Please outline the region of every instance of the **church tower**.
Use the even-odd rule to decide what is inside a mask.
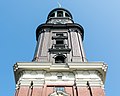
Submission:
[[[104,87],[106,75],[107,67],[107,65],[102,62],[88,62],[86,58],[82,42],[84,38],[84,30],[82,26],[80,24],[74,23],[73,18],[70,12],[67,10],[63,8],[56,8],[51,11],[48,15],[46,23],[39,25],[36,30],[36,39],[37,43],[35,53],[32,62],[17,62],[14,66],[14,72],[16,84],[16,89],[15,96],[105,96]]]

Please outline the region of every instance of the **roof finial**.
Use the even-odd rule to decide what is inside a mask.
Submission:
[[[58,8],[61,8],[61,4],[58,2],[57,1],[58,5]]]

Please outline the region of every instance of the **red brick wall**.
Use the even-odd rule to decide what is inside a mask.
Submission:
[[[68,86],[66,87],[65,88],[65,92],[69,94],[71,95],[69,96],[73,96],[73,87],[69,86]]]
[[[32,96],[42,96],[42,87],[33,87],[33,89]]]
[[[92,90],[91,94],[92,92],[92,96],[105,96],[104,90],[100,87],[91,87],[91,92]],[[78,90],[78,96],[91,96],[90,91],[88,88],[89,87],[79,87],[77,88]]]
[[[87,87],[77,87],[78,95],[79,96],[90,96],[90,93]]]
[[[105,94],[104,90],[100,87],[93,87],[91,88],[93,96],[105,96]]]
[[[19,93],[14,96],[31,96],[30,94],[32,94],[32,96],[43,96],[47,96],[55,91],[53,90],[54,86],[48,86],[46,85],[42,87],[33,87],[33,89],[32,89],[28,86],[23,86],[18,89],[20,90],[17,90],[17,93]],[[76,88],[72,86],[64,86],[66,85],[62,86],[65,88],[65,92],[69,94],[71,95],[69,96],[91,96],[90,93],[90,89],[89,91],[88,87],[78,87]],[[100,87],[91,87],[92,95],[93,96],[105,96],[104,90]]]
[[[18,91],[18,94],[16,95],[21,96],[27,96],[29,87],[27,86],[22,86],[24,87],[20,87]]]
[[[51,86],[47,87],[46,94],[45,96],[47,96],[52,93],[53,93],[53,89],[54,87],[53,86],[49,87]]]

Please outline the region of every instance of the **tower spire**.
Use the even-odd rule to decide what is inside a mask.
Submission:
[[[58,2],[57,1],[58,5],[58,8],[61,8],[62,7],[60,3]]]

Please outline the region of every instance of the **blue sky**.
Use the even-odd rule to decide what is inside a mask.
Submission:
[[[13,66],[16,62],[20,61],[21,62],[27,62],[31,61],[33,57],[36,44],[35,32],[38,25],[39,25],[45,22],[48,14],[52,9],[58,7],[57,3],[58,1],[61,3],[62,7],[67,9],[72,13],[74,21],[77,23],[81,24],[84,28],[85,31],[84,46],[87,58],[90,62],[95,61],[103,61],[108,64],[109,67],[107,72],[107,76],[106,80],[105,87],[106,96],[118,96],[120,88],[119,87],[120,85],[119,80],[120,82],[120,77],[119,73],[120,67],[119,61],[120,53],[120,0],[0,0],[0,59],[0,66],[1,64],[0,71],[0,77],[1,75],[0,84],[0,96],[13,96],[15,89],[15,83],[14,79]]]

